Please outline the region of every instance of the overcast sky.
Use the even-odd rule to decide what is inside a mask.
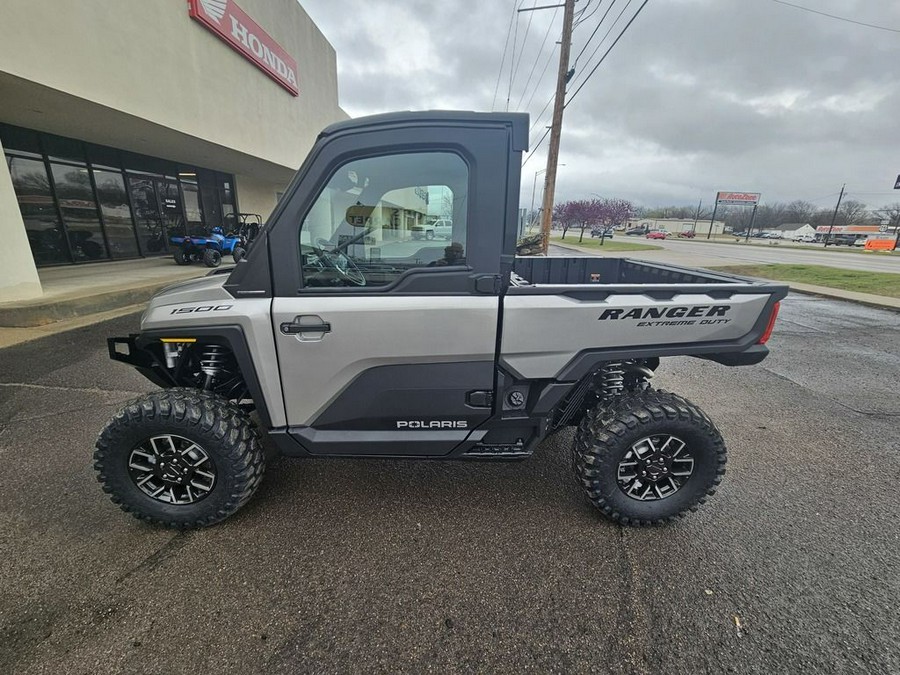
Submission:
[[[832,206],[844,181],[850,196],[874,207],[900,200],[900,190],[891,190],[900,168],[900,33],[869,28],[794,9],[770,0],[650,0],[640,16],[566,109],[556,201],[600,195],[627,198],[644,205],[711,203],[717,190],[761,191],[764,202],[805,199],[823,207]],[[562,9],[520,13],[512,22],[502,76],[498,79],[513,8],[556,3],[550,0],[300,0],[337,52],[341,106],[353,117],[392,110],[445,109],[506,110],[514,38],[517,65],[509,97],[509,110],[529,111],[533,124],[554,91]],[[643,0],[632,0],[617,24],[613,23],[629,0],[578,0],[582,21],[575,29],[572,56],[579,54],[609,6],[612,10],[579,59],[568,91],[571,96]],[[900,31],[900,3],[895,0],[790,0],[796,4]],[[522,206],[529,207],[535,172],[546,167],[546,141],[523,167]],[[544,132],[550,113],[549,107],[530,135],[532,147]]]

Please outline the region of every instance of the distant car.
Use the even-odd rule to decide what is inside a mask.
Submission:
[[[452,239],[452,229],[453,231],[452,221],[448,219],[442,219],[434,222],[432,227],[433,227],[434,236],[448,241]]]
[[[598,238],[610,239],[614,237],[614,232],[613,228],[608,228],[604,230],[603,228],[593,228],[591,232],[591,237]]]
[[[806,234],[798,236],[793,240],[801,243],[812,243],[816,241],[816,236],[812,234]]]
[[[677,236],[680,238],[695,238],[696,234],[694,231],[688,230],[687,231],[683,231],[678,233]]]
[[[639,226],[626,230],[625,234],[628,236],[638,236],[646,234],[649,230],[643,226]]]
[[[645,235],[647,239],[666,239],[668,235],[668,232],[659,230],[655,231],[650,231]]]

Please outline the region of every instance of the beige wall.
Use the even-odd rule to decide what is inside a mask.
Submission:
[[[24,225],[13,188],[6,160],[0,164],[0,243],[0,303],[9,301],[22,300],[38,297],[42,294],[42,289],[32,256]],[[4,153],[0,146],[0,157]]]
[[[291,95],[200,24],[190,18],[186,0],[2,0],[3,38],[0,42],[0,71],[26,82],[88,101],[98,106],[292,170],[298,167],[320,129],[347,116],[338,108],[335,51],[295,0],[240,0],[239,5],[298,61],[300,97]],[[0,121],[71,136],[51,97],[46,110],[21,109],[8,101],[11,113],[5,116],[0,100]],[[95,131],[87,140],[101,142],[116,135],[116,124]],[[155,129],[148,125],[141,136],[152,143]],[[85,121],[72,120],[85,137]],[[27,114],[29,119],[8,119]],[[106,144],[126,147],[106,140]]]
[[[276,193],[285,191],[287,183],[279,183],[262,180],[252,176],[240,175],[235,176],[238,200],[238,206],[241,212],[259,214],[265,222],[276,204],[277,198]]]

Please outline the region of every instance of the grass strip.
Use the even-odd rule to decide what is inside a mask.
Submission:
[[[782,281],[803,283],[849,291],[873,294],[895,298],[900,298],[900,273],[876,272],[843,269],[817,265],[775,264],[761,264],[757,265],[734,265],[715,267],[716,270],[742,275]]]
[[[640,244],[627,241],[621,241],[617,238],[613,239],[606,239],[601,247],[599,239],[587,237],[579,244],[577,232],[575,235],[569,234],[565,240],[557,236],[551,237],[551,243],[556,243],[574,246],[592,250],[613,252],[626,251],[651,250],[661,250],[664,247],[647,244]]]

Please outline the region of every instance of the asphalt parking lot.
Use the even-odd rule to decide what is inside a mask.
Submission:
[[[0,350],[0,669],[3,673],[350,672],[360,671],[697,673],[900,672],[900,536],[897,486],[900,479],[900,314],[792,294],[785,302],[769,358],[758,367],[733,369],[686,357],[664,360],[656,385],[689,396],[714,418],[729,445],[729,471],[718,494],[698,512],[672,526],[628,530],[601,520],[581,496],[569,469],[567,432],[550,439],[526,462],[509,464],[393,461],[278,460],[250,505],[225,523],[207,530],[179,533],[142,524],[120,511],[100,492],[89,460],[97,432],[120,403],[152,386],[126,366],[108,361],[103,337],[137,329],[136,315]]]

